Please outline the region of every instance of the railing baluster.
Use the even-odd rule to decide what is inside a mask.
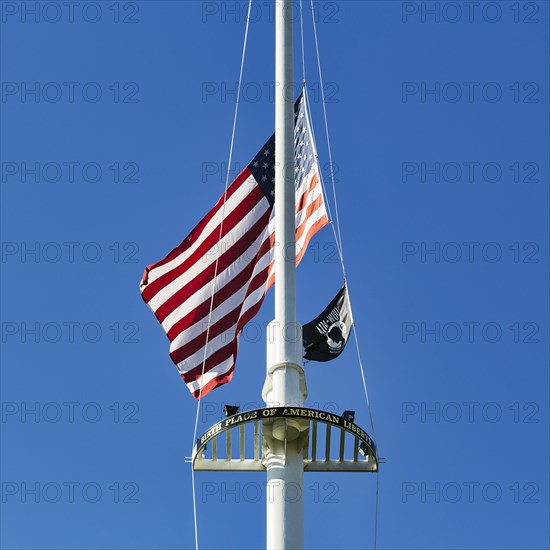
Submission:
[[[260,443],[259,430],[259,425],[258,421],[254,421],[254,460],[257,461],[259,460]]]
[[[331,428],[330,424],[327,424],[326,431],[326,440],[325,457],[325,461],[329,462],[330,458],[330,446],[331,432]]]
[[[230,462],[232,458],[231,439],[231,429],[227,429],[226,432],[226,461]]]
[[[317,421],[313,420],[312,423],[312,445],[311,458],[312,462],[316,462],[316,457],[317,435]]]
[[[240,435],[240,460],[244,462],[245,456],[245,428],[244,424],[239,425]]]

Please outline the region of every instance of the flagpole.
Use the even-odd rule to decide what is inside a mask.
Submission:
[[[275,271],[276,275],[275,292],[275,319],[269,324],[267,350],[267,375],[262,395],[268,407],[281,406],[302,406],[307,394],[302,366],[302,339],[301,328],[296,321],[295,179],[294,122],[294,97],[292,8],[293,0],[275,0],[276,44],[275,137]],[[265,459],[267,474],[266,501],[266,544],[268,550],[302,549],[304,544],[303,525],[303,439],[300,435],[303,429],[298,422],[287,419],[279,419],[263,431],[268,448]]]

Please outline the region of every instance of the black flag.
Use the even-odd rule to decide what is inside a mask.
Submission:
[[[345,284],[327,307],[317,318],[303,326],[303,343],[305,350],[304,358],[316,361],[329,361],[339,356],[346,345],[353,324],[346,285]]]

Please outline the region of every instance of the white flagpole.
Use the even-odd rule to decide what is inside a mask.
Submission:
[[[302,339],[301,328],[296,321],[295,206],[294,96],[292,10],[293,0],[275,0],[276,27],[275,154],[275,271],[276,275],[275,292],[275,320],[269,325],[267,349],[267,377],[262,394],[267,406],[301,406],[307,395],[302,364]],[[303,428],[297,423],[287,419],[275,420],[270,432],[264,425],[264,435],[269,447],[266,454],[267,484],[266,490],[267,508],[267,550],[302,549],[304,544],[303,527],[303,453],[299,436]]]

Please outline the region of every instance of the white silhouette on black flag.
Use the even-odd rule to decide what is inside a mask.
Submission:
[[[318,317],[303,326],[303,343],[305,351],[304,358],[310,360],[326,362],[339,356],[346,345],[353,323],[346,285],[345,284],[327,307]]]

